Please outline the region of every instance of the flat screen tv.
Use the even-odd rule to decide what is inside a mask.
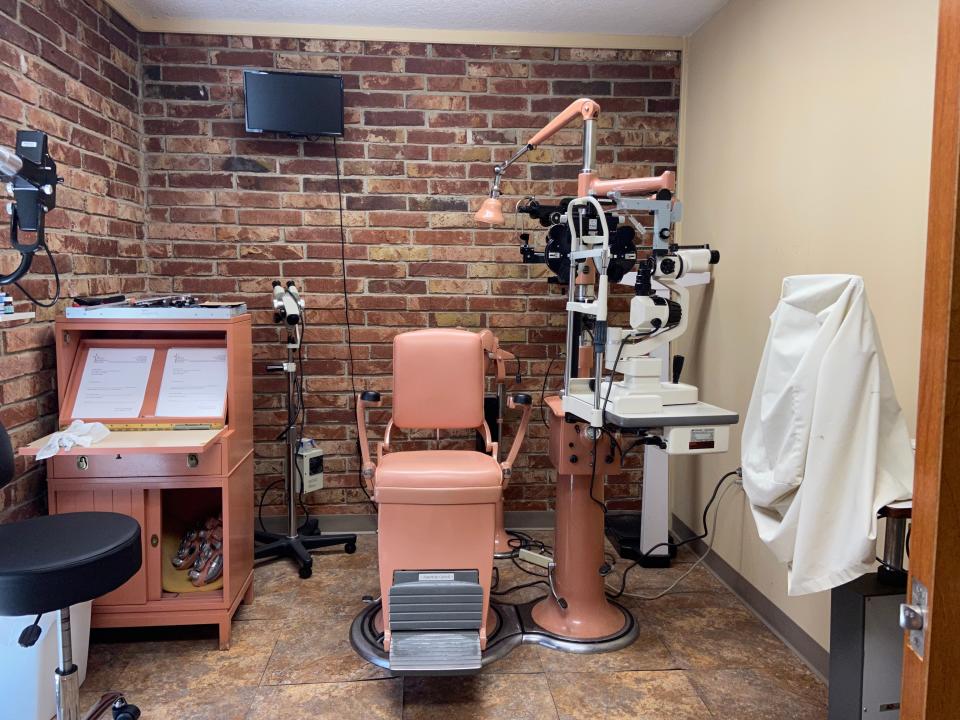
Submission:
[[[344,131],[343,110],[343,83],[342,76],[306,73],[244,70],[244,81],[246,130],[250,132],[273,132],[304,136],[321,135],[342,136]]]

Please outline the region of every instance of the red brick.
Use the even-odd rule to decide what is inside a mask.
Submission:
[[[488,116],[483,113],[465,113],[443,112],[431,113],[428,123],[431,128],[445,128],[450,127],[473,128],[481,128],[489,126]]]
[[[404,107],[404,96],[400,94],[381,92],[367,92],[349,91],[344,93],[344,102],[349,105],[361,108],[400,108]]]
[[[424,113],[420,111],[408,110],[398,110],[394,111],[386,110],[368,110],[363,113],[364,124],[368,125],[407,126],[420,126],[424,125],[425,119]]]
[[[216,65],[249,68],[268,68],[274,66],[274,53],[269,51],[257,50],[215,50],[210,52],[210,61]]]
[[[461,75],[465,72],[466,64],[464,60],[456,59],[421,58],[409,57],[405,61],[405,72],[410,73],[417,73],[439,75]]]
[[[530,76],[538,78],[566,78],[570,79],[579,78],[586,78],[590,77],[591,70],[589,65],[578,63],[564,63],[560,64],[556,63],[533,63],[530,67]]]
[[[529,76],[530,67],[529,64],[521,62],[491,62],[487,63],[479,62],[472,62],[467,64],[467,75],[473,77],[500,77],[521,78]]]
[[[384,42],[368,41],[364,43],[364,52],[369,55],[389,55],[406,57],[407,56],[425,56],[427,52],[427,45],[422,43],[390,42]]]
[[[529,101],[527,97],[508,95],[474,95],[469,97],[469,104],[470,110],[525,110],[529,109]]]
[[[146,48],[142,54],[142,59],[144,63],[164,64],[168,63],[177,64],[209,64],[209,54],[207,50],[202,49],[171,47]]]
[[[427,89],[431,91],[446,92],[462,92],[469,93],[486,92],[488,88],[488,84],[486,78],[478,77],[427,77]]]
[[[625,96],[646,97],[673,97],[673,85],[669,82],[657,81],[619,82],[615,84],[615,94],[619,97]]]
[[[371,90],[421,90],[425,88],[424,78],[420,76],[410,75],[362,75],[359,84],[361,88]]]
[[[403,62],[401,58],[387,57],[375,57],[359,55],[343,57],[340,60],[341,70],[348,72],[372,72],[395,73],[402,72],[403,68]]]
[[[490,82],[490,89],[491,93],[506,94],[537,95],[541,95],[549,93],[549,85],[548,81],[542,80],[524,80],[509,78],[492,78]]]

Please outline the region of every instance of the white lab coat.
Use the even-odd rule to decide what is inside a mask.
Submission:
[[[827,590],[875,569],[877,511],[887,503],[912,497],[913,457],[909,433],[894,391],[861,277],[847,275],[790,276],[783,280],[781,299],[771,317],[771,325],[744,425],[742,447],[743,486],[749,499],[760,536],[781,562],[788,563],[788,593],[793,596]]]

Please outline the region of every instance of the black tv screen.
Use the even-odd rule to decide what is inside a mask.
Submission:
[[[274,132],[298,135],[343,135],[343,83],[342,76],[332,75],[245,70],[244,77],[246,129],[250,132]]]

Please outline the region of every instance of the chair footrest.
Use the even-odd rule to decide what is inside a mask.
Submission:
[[[479,632],[475,630],[464,630],[460,631],[430,631],[392,632],[389,658],[390,670],[397,673],[420,674],[436,674],[455,673],[460,674],[471,671],[479,671],[482,665]]]

